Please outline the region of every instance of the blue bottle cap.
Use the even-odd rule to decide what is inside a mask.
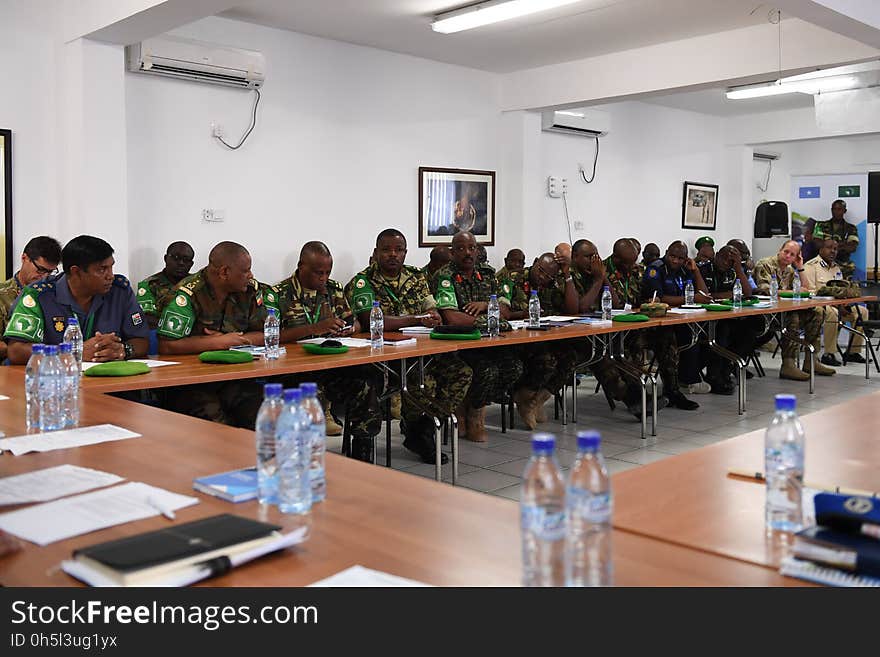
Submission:
[[[41,343],[36,343],[32,345],[32,354],[34,353],[41,354],[45,353],[45,345]]]
[[[579,449],[590,450],[598,450],[601,443],[601,437],[599,432],[594,430],[586,430],[584,431],[578,431],[577,436],[577,445]]]
[[[283,388],[282,384],[278,383],[269,383],[264,385],[264,397],[280,397],[282,394]]]
[[[291,389],[285,389],[283,393],[283,399],[285,403],[300,403],[302,396],[302,391],[298,388],[293,388]]]
[[[794,411],[796,408],[796,396],[791,394],[779,394],[775,396],[775,405],[777,411]]]
[[[305,396],[309,396],[317,394],[317,383],[311,382],[305,382],[300,385],[300,388]]]
[[[74,317],[70,317],[67,321],[67,325],[78,325],[78,320],[74,315]]]
[[[606,285],[604,286],[603,287],[603,291],[610,291],[610,286]]]
[[[538,295],[538,291],[533,289],[532,291],[531,289],[531,296],[536,296]]]
[[[43,351],[45,354],[50,355],[57,355],[58,353],[58,346],[56,345],[45,345]]]
[[[380,302],[378,300],[374,300],[372,304],[373,308],[378,307],[380,306]]]
[[[68,353],[72,353],[72,346],[70,343],[64,342],[66,343],[61,343],[59,346],[59,352],[63,354]]]
[[[276,309],[273,307],[267,307],[267,311],[268,315],[273,316],[276,314]]]
[[[490,300],[495,300],[497,299],[497,295],[495,294],[491,294],[490,296]]]
[[[550,453],[554,450],[555,444],[555,435],[548,433],[535,433],[532,437],[532,447],[534,453]]]

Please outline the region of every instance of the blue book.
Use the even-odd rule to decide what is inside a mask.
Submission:
[[[198,478],[193,481],[193,489],[235,503],[258,498],[258,479],[256,467],[250,467]]]

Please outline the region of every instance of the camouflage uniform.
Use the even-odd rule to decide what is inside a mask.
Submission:
[[[16,299],[20,294],[23,288],[20,284],[17,275],[0,284],[0,340],[5,330],[13,305]]]
[[[416,267],[404,266],[397,280],[388,280],[382,274],[378,266],[374,263],[354,276],[344,289],[346,299],[357,314],[371,310],[374,299],[378,301],[385,316],[417,315],[436,309],[436,302],[430,291],[424,274]],[[423,391],[414,386],[403,396],[402,415],[405,421],[415,422],[422,414],[420,408],[436,417],[449,416],[463,402],[472,381],[473,373],[470,367],[456,354],[441,354],[433,357],[425,372]]]
[[[776,255],[761,259],[756,263],[753,276],[759,293],[766,295],[769,294],[770,283],[773,275],[776,275],[779,290],[791,290],[794,277],[796,273],[793,266],[788,266],[783,270],[780,266]],[[785,328],[794,335],[798,335],[800,330],[804,330],[804,339],[807,344],[814,344],[820,335],[822,324],[822,317],[810,309],[785,313]],[[790,340],[784,339],[781,348],[783,358],[796,360],[801,346]]]
[[[354,438],[371,438],[380,432],[382,419],[378,398],[383,386],[383,376],[370,364],[286,377],[289,384],[312,379],[318,383],[322,395],[332,403],[335,410],[346,408],[351,434]],[[328,280],[326,292],[322,293],[303,288],[295,271],[293,276],[272,287],[271,292],[267,292],[267,303],[278,308],[282,330],[317,323],[331,315],[350,324],[354,321],[354,316],[340,284],[333,280]],[[274,300],[268,301],[268,294],[274,294]]]
[[[856,226],[843,220],[840,225],[836,225],[832,218],[825,221],[817,222],[813,229],[813,238],[832,239],[839,242],[842,242],[859,244],[858,230]],[[855,264],[851,260],[851,254],[839,252],[836,259],[837,263],[840,267],[845,279],[851,280],[855,269]]]
[[[562,386],[571,382],[575,367],[589,359],[591,352],[590,342],[582,338],[539,342],[516,348],[524,366],[524,374],[519,384],[531,390],[545,390],[552,393],[560,390]],[[530,268],[526,267],[523,271],[514,273],[505,280],[502,286],[503,292],[509,290],[509,298],[511,310],[516,312],[527,311],[532,289],[530,279]],[[538,289],[538,295],[543,315],[557,315],[564,314],[564,292],[555,286]]]
[[[208,280],[205,268],[183,279],[165,299],[158,324],[158,334],[161,338],[172,340],[205,335],[205,329],[225,333],[262,331],[266,313],[261,286],[257,281],[251,281],[246,292],[229,294],[221,303]],[[167,404],[171,410],[200,418],[244,428],[253,428],[262,397],[262,391],[259,381],[247,379],[176,388],[167,395]]]
[[[474,408],[479,408],[502,399],[506,392],[513,388],[522,375],[523,366],[513,349],[500,347],[483,350],[475,349],[462,350],[460,356],[473,369],[473,380],[468,396],[469,404]],[[500,293],[494,270],[487,264],[477,264],[470,277],[462,275],[455,263],[451,261],[438,270],[430,282],[432,292],[437,301],[438,310],[448,309],[461,310],[470,302],[487,302],[491,294],[496,294],[500,303],[508,304],[507,298]],[[487,317],[485,313],[475,318],[475,327],[485,329],[487,325]],[[502,330],[509,329],[509,323],[501,320]]]
[[[165,274],[163,270],[139,282],[136,293],[137,300],[141,307],[151,329],[157,328],[160,309],[164,308],[166,300],[173,292],[175,285]]]

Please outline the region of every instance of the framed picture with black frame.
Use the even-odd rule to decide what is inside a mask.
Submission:
[[[492,246],[495,242],[495,171],[490,171],[433,167],[419,167],[419,246],[424,247],[450,243],[452,236],[459,232],[471,232],[479,245]]]
[[[683,188],[682,215],[681,227],[685,229],[704,230],[716,230],[718,193],[719,185],[685,181]]]
[[[0,273],[5,281],[13,276],[13,234],[12,197],[13,193],[12,182],[12,131],[7,129],[0,129],[0,210],[2,214],[0,222],[0,245]]]

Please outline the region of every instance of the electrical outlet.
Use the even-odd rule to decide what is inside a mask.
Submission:
[[[223,125],[213,122],[211,124],[211,133],[212,137],[218,138],[222,138],[224,135]]]
[[[217,210],[209,208],[201,210],[201,214],[203,221],[208,222],[223,222],[225,218],[225,210]]]
[[[554,176],[550,176],[548,179],[548,195],[552,198],[561,198],[567,191],[567,179]]]
[[[573,228],[576,230],[583,230],[584,226],[583,221],[582,221],[577,220],[573,222]]]

